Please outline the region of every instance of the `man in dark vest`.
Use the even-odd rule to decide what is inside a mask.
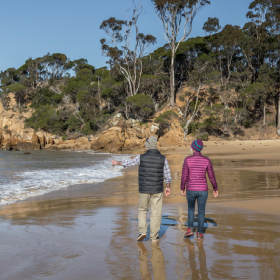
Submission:
[[[160,229],[162,214],[163,185],[165,180],[166,185],[165,194],[166,196],[170,195],[170,185],[172,180],[169,166],[167,160],[157,149],[157,137],[152,136],[146,140],[145,145],[147,151],[145,154],[139,155],[132,159],[128,160],[124,160],[120,162],[112,159],[112,166],[119,165],[126,167],[139,165],[139,206],[138,211],[139,231],[139,235],[136,241],[143,241],[147,234],[147,224],[146,217],[149,206],[149,201],[151,204],[150,235],[153,242],[157,242],[159,239],[158,233]]]

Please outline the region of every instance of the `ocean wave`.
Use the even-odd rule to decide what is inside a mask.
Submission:
[[[13,180],[0,186],[0,205],[4,205],[8,204],[31,197],[42,195],[50,192],[68,187],[72,185],[78,184],[95,183],[102,182],[108,179],[121,176],[123,167],[119,166],[112,167],[111,162],[111,158],[109,157],[101,161],[93,161],[93,165],[82,168],[54,169],[35,170],[16,173]],[[114,156],[115,159],[120,160],[127,159],[129,156]]]

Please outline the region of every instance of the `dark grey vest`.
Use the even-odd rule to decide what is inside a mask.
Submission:
[[[163,192],[164,170],[165,158],[158,150],[154,149],[150,149],[144,154],[140,155],[139,178],[139,193],[159,193]]]

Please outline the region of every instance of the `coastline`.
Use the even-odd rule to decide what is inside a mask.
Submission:
[[[204,142],[205,147],[203,151],[204,155],[209,157],[214,162],[214,168],[216,173],[223,171],[248,171],[253,174],[262,173],[266,173],[273,174],[280,173],[280,144],[280,140],[250,140],[248,141],[214,141]],[[39,201],[69,196],[78,198],[80,194],[91,189],[90,195],[99,197],[100,203],[108,206],[123,205],[124,203],[128,205],[138,205],[138,167],[130,167],[121,170],[121,176],[108,179],[101,183],[72,185],[63,189],[53,191],[52,192],[18,201],[12,204],[19,204],[31,201]],[[173,180],[171,187],[171,194],[168,198],[164,198],[164,203],[185,203],[185,198],[180,195],[180,177],[182,165],[185,157],[189,155],[189,146],[183,147],[160,148],[161,152],[168,158]],[[215,201],[211,196],[211,184],[208,180],[209,192],[209,196],[208,203],[214,203],[226,207],[235,207],[255,211],[265,211],[262,213],[268,213],[265,206],[259,209],[252,204],[250,208],[247,203],[244,207],[241,201],[256,200],[268,200],[272,197],[280,202],[280,189],[262,197],[261,193],[253,197],[244,195],[244,197],[225,197],[220,189],[219,197]],[[223,162],[216,166],[215,165],[216,160],[228,161],[234,163],[239,160],[250,161],[245,163],[245,166],[240,167],[230,166],[223,166]],[[264,161],[265,166],[252,166],[250,160],[254,161],[257,160]],[[268,212],[278,215],[279,208],[272,208]],[[143,153],[143,149],[134,151],[133,155],[126,154],[131,157],[139,153]],[[115,186],[114,191],[103,192],[104,188],[111,188]],[[79,150],[78,153],[92,153],[95,151],[83,150]],[[219,173],[218,175],[218,184],[224,184],[224,182],[219,182]],[[65,152],[73,152],[73,150],[65,150]],[[107,154],[113,158],[115,154]],[[125,155],[117,153],[116,156]],[[125,194],[128,189],[130,194]]]
[[[197,271],[195,265],[199,260],[201,273],[208,274],[210,279],[231,279],[235,278],[260,279],[273,279],[273,275],[279,275],[278,264],[280,260],[279,235],[279,210],[280,194],[278,173],[272,173],[279,165],[279,161],[275,159],[275,151],[280,145],[280,141],[261,143],[265,148],[252,149],[256,142],[247,143],[245,152],[238,143],[206,142],[204,152],[213,161],[220,191],[218,199],[214,199],[209,190],[209,202],[206,208],[205,239],[202,243],[194,239],[183,239],[187,218],[187,207],[186,198],[180,195],[180,174],[183,161],[189,151],[189,147],[170,148],[165,153],[169,162],[173,179],[170,197],[164,197],[163,208],[163,218],[160,242],[157,246],[153,246],[150,241],[138,243],[134,240],[138,234],[137,218],[138,204],[138,167],[130,167],[122,170],[122,176],[113,178],[100,183],[93,184],[73,185],[69,187],[0,207],[0,222],[2,234],[2,253],[0,257],[0,268],[3,279],[8,280],[42,279],[49,280],[63,279],[72,280],[76,279],[87,280],[94,275],[96,279],[139,279],[148,273],[155,276],[159,270],[163,273],[160,279],[196,279]],[[251,171],[264,165],[270,172]],[[267,278],[260,277],[258,271],[264,271]],[[153,263],[153,256],[158,260],[150,266],[149,258]],[[265,225],[267,229],[259,231],[260,225]],[[234,151],[237,159],[232,160],[231,155]],[[270,189],[267,189],[267,181]],[[215,265],[222,262],[223,265]]]

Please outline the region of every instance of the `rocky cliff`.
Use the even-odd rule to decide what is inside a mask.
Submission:
[[[25,109],[19,110],[14,97],[11,92],[9,95],[10,101],[10,105],[9,110],[5,110],[0,101],[0,148],[7,150],[30,150],[47,148],[48,149],[77,149],[86,150],[91,149],[97,151],[111,152],[114,153],[123,152],[127,153],[144,148],[144,144],[147,138],[153,135],[159,137],[159,148],[161,149],[166,147],[185,146],[198,136],[196,135],[188,135],[188,143],[184,138],[184,133],[180,122],[182,118],[183,103],[178,100],[178,107],[172,110],[168,106],[164,107],[147,122],[143,123],[133,119],[126,119],[120,114],[113,115],[104,129],[97,135],[93,135],[85,137],[76,137],[63,141],[61,136],[54,135],[41,131],[35,132],[33,129],[25,128],[25,119],[30,117],[32,113],[32,109],[28,105]],[[228,129],[227,134],[209,136],[209,140],[239,140],[274,139],[278,139],[274,125],[276,112],[274,107],[270,106],[268,109],[267,121],[268,125],[263,126],[257,123],[246,129],[240,126],[233,129]],[[167,111],[173,111],[178,117],[171,120],[168,126],[162,129],[159,123],[156,123],[156,118]]]

